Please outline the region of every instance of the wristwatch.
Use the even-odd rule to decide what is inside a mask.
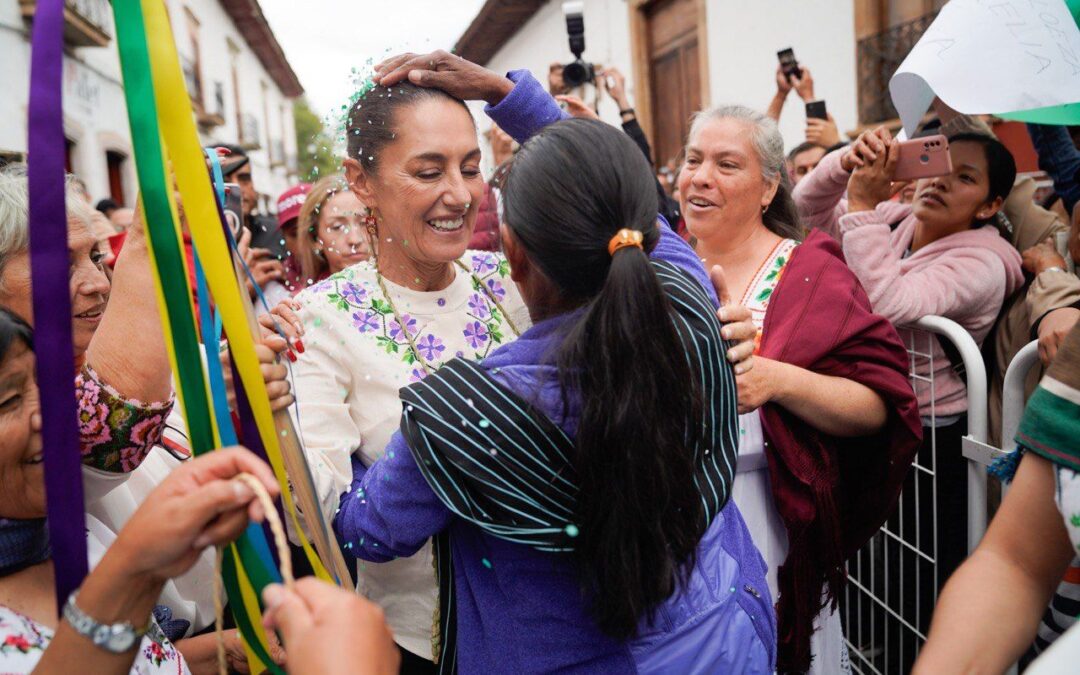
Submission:
[[[152,618],[144,628],[138,629],[128,622],[122,622],[111,624],[101,624],[81,610],[75,602],[76,591],[69,596],[63,610],[63,619],[79,634],[88,639],[97,647],[113,654],[121,654],[130,650],[149,630],[152,623]]]

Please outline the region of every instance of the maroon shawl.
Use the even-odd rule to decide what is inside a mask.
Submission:
[[[820,373],[850,379],[870,387],[883,398],[890,413],[885,427],[872,437],[844,439],[826,435],[781,407],[771,403],[760,408],[775,506],[788,531],[789,555],[778,571],[778,671],[806,671],[810,665],[810,641],[815,617],[827,603],[835,604],[845,579],[844,562],[868,541],[892,512],[922,436],[917,402],[908,378],[907,353],[892,324],[872,311],[867,295],[845,262],[839,246],[831,237],[815,230],[796,248],[769,302],[759,355]]]

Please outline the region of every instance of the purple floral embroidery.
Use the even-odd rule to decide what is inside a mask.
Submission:
[[[390,338],[402,345],[407,342],[407,338],[397,320],[394,320],[389,323],[389,334]],[[406,313],[401,317],[405,325],[404,327],[410,337],[416,334],[416,320]]]
[[[420,339],[416,345],[419,352],[426,361],[432,361],[438,358],[446,348],[443,341],[431,334],[427,334]]]
[[[422,380],[427,376],[427,372],[421,368],[415,367],[411,370],[409,381],[411,383],[418,382]]]
[[[353,305],[361,305],[367,297],[367,292],[360,286],[351,282],[347,282],[341,286],[340,295],[348,302]]]
[[[484,254],[473,257],[473,271],[477,274],[484,275],[494,271],[497,267],[497,262],[494,256],[490,254]]]
[[[378,314],[370,311],[364,312],[356,312],[352,314],[352,324],[358,329],[360,333],[366,333],[376,331],[379,327]]]
[[[501,301],[505,298],[506,292],[501,283],[495,279],[488,279],[486,283],[493,296],[496,300]]]
[[[486,325],[479,321],[475,321],[466,325],[463,334],[468,344],[474,349],[478,349],[489,339],[488,329]]]
[[[468,305],[472,314],[480,319],[487,319],[490,315],[490,311],[486,300],[480,293],[474,293],[469,297]]]

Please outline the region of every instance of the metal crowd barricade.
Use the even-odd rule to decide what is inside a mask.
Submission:
[[[967,435],[961,440],[963,456],[967,459],[967,498],[966,521],[969,550],[974,548],[985,532],[987,520],[986,466],[1000,451],[986,445],[988,425],[986,371],[979,348],[967,331],[951,320],[930,315],[907,327],[911,332],[907,345],[910,377],[917,395],[929,391],[930,411],[927,437],[899,499],[898,508],[872,540],[847,562],[848,583],[839,606],[853,672],[862,673],[908,673],[925,639],[943,578],[939,578],[939,518],[961,516],[939,512],[939,461],[936,431],[938,419],[932,373],[937,370],[933,347],[938,340],[950,340],[963,359],[967,380]],[[916,371],[916,360],[927,359]]]

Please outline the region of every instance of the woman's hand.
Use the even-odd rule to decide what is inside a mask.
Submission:
[[[616,67],[610,67],[603,70],[600,74],[599,80],[604,88],[622,110],[631,108],[630,102],[626,92],[625,81],[625,77]]]
[[[872,130],[868,130],[861,133],[841,157],[841,167],[850,174],[855,169],[864,166],[886,152],[888,145],[892,140],[891,134],[883,125]]]
[[[827,114],[827,120],[815,118],[808,118],[805,134],[806,141],[827,149],[835,145],[840,142],[840,135],[835,122],[831,114]]]
[[[491,105],[497,105],[515,87],[509,79],[490,70],[442,50],[422,55],[407,53],[392,57],[375,66],[374,81],[387,88],[406,79],[417,86],[438,88],[457,98],[464,100],[482,100]]]
[[[738,343],[727,351],[726,357],[732,365],[736,375],[748,372],[753,366],[753,356],[757,334],[750,310],[744,306],[733,304],[722,266],[714,265],[710,271],[710,278],[721,304],[717,315],[722,324],[721,338]]]
[[[305,330],[297,312],[301,309],[301,304],[293,298],[287,298],[270,310],[270,314],[263,314],[258,317],[258,322],[262,326],[264,335],[278,335],[279,329],[300,354],[304,352],[302,340]]]
[[[296,357],[284,339],[275,334],[264,334],[262,340],[255,344],[255,353],[260,365],[260,369],[273,412],[285,409],[295,402],[288,379],[288,368],[280,361],[280,354],[285,353],[291,361],[296,361]],[[227,403],[230,410],[237,410],[237,404],[231,364],[230,352],[223,349],[219,354],[222,366],[222,374],[226,389]]]
[[[814,85],[814,81],[809,68],[800,65],[801,75],[792,75],[792,85],[799,97],[805,102],[809,102],[815,100]]]
[[[1027,249],[1022,252],[1022,260],[1023,268],[1032,274],[1037,276],[1047,269],[1054,267],[1066,268],[1066,261],[1058,252],[1055,244],[1054,237],[1049,237],[1043,241]]]
[[[206,547],[230,542],[240,535],[251,520],[261,522],[265,513],[250,487],[232,479],[241,473],[253,474],[273,498],[279,494],[278,482],[269,466],[245,448],[234,447],[214,451],[186,462],[174,470],[147,498],[123,528],[105,556],[119,560],[124,571],[133,578],[142,578],[162,582],[188,571]]]
[[[758,356],[754,358],[754,368],[741,374],[736,377],[738,405],[738,413],[743,414],[754,411],[777,397],[781,385],[779,380],[782,375],[781,371],[784,364],[770,359]]]
[[[182,639],[176,642],[175,646],[183,656],[186,664],[193,675],[217,675],[219,668],[217,652],[217,638],[215,634],[210,633],[194,637]],[[237,629],[229,629],[222,632],[226,661],[229,672],[245,674],[250,672],[245,652]],[[266,636],[269,644],[269,655],[278,666],[285,666],[285,651],[273,632],[268,632]]]
[[[291,590],[276,584],[268,585],[262,594],[266,609],[263,622],[266,627],[281,634],[289,654],[291,675],[339,675],[397,674],[401,657],[380,608],[349,590],[340,589],[309,576],[297,581]]]
[[[275,412],[288,408],[295,401],[288,378],[288,369],[280,360],[279,355],[287,350],[288,346],[285,340],[278,336],[268,336],[254,346],[260,365],[260,369],[270,401],[271,410]],[[291,360],[295,361],[295,357],[288,351]]]
[[[784,72],[783,65],[779,64],[777,65],[776,74],[777,96],[785,98],[790,92],[792,88],[792,82]]]
[[[566,110],[572,117],[585,119],[599,120],[597,113],[586,105],[580,98],[570,95],[559,95],[554,97],[559,102],[567,104]]]
[[[889,200],[904,185],[893,182],[899,154],[899,142],[888,136],[888,131],[883,129],[888,139],[884,143],[884,149],[874,153],[874,158],[865,160],[864,165],[854,169],[848,183],[848,212],[873,211],[879,203]]]
[[[249,293],[254,298],[255,292],[251,281],[252,277],[261,289],[269,282],[282,279],[285,275],[284,267],[280,260],[276,259],[270,250],[262,248],[250,248],[251,231],[244,227],[237,243],[237,251],[251,272],[251,278],[245,277],[245,283]]]

